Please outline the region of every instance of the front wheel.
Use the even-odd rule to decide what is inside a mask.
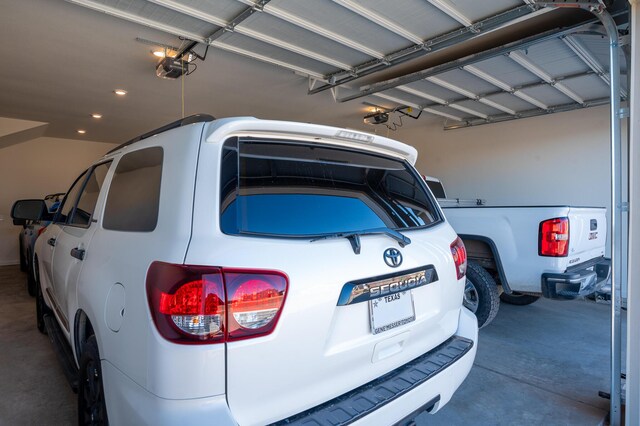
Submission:
[[[467,267],[467,272],[464,292],[463,305],[470,310],[476,315],[478,322],[478,327],[481,328],[489,324],[494,319],[498,312],[500,299],[496,282],[493,278],[484,268],[474,261],[469,261]]]
[[[108,425],[108,421],[104,393],[100,357],[97,343],[95,335],[91,335],[84,344],[80,361],[79,375],[78,404],[78,425]]]
[[[524,294],[516,292],[512,292],[511,294],[502,293],[500,296],[500,300],[503,302],[514,305],[518,305],[522,306],[531,304],[537,301],[541,297],[539,296]]]

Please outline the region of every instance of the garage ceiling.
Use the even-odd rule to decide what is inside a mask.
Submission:
[[[0,98],[0,116],[49,122],[48,135],[75,138],[77,128],[87,129],[86,139],[116,142],[181,116],[183,92],[186,113],[208,112],[218,116],[243,115],[312,121],[361,129],[367,104],[389,109],[411,107],[450,129],[608,103],[608,42],[590,14],[540,9],[527,0],[404,0],[396,3],[383,0],[215,0],[68,0],[33,0],[29,2],[13,0],[3,7],[0,26],[12,41],[0,47],[10,65],[0,68],[0,84],[6,96]],[[193,49],[201,55],[208,44],[211,48],[205,61],[196,61],[198,69],[184,80],[166,81],[153,76],[156,59],[149,51],[164,47],[186,48],[192,40],[199,44]],[[112,92],[116,88],[128,89],[127,99],[116,99]],[[105,118],[99,122],[88,117],[91,112],[101,112]]]

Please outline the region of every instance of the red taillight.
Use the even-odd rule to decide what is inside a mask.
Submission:
[[[569,219],[565,217],[566,218],[556,218],[547,220],[540,223],[539,234],[539,256],[565,257],[568,255],[569,241]]]
[[[458,237],[450,246],[451,251],[455,266],[456,267],[457,279],[461,279],[465,276],[467,267],[467,255],[465,247],[461,239]]]
[[[275,326],[283,305],[287,284],[286,278],[283,274],[272,272],[266,272],[250,273],[238,271],[229,272],[225,270],[224,274],[228,297],[228,336],[229,340],[244,338],[252,336],[269,334]]]
[[[157,328],[162,336],[171,341],[178,343],[214,343],[260,336],[271,333],[276,325],[283,306],[288,280],[283,273],[272,271],[242,270],[169,264],[161,262],[153,262],[147,274],[147,291],[151,312]]]

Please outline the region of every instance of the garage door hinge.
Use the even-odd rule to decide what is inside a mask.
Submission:
[[[622,212],[629,212],[629,203],[627,202],[623,202],[621,203],[620,203],[619,207]]]
[[[629,108],[620,108],[617,115],[620,119],[624,118],[628,118],[630,116],[630,112]]]

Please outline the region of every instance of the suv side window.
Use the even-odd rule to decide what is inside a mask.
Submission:
[[[103,221],[103,228],[111,230],[133,232],[150,232],[154,230],[157,224],[161,183],[163,156],[163,149],[159,147],[152,147],[126,154],[121,158],[116,168],[108,193]]]
[[[92,217],[94,212],[98,197],[111,163],[111,161],[97,165],[92,169],[91,173],[85,183],[71,218],[66,220],[69,225],[83,226],[89,226]]]
[[[55,218],[55,222],[63,224],[67,222],[67,220],[71,215],[77,199],[81,191],[86,177],[87,171],[85,171],[80,177],[79,176],[68,191],[58,210],[58,213]]]

